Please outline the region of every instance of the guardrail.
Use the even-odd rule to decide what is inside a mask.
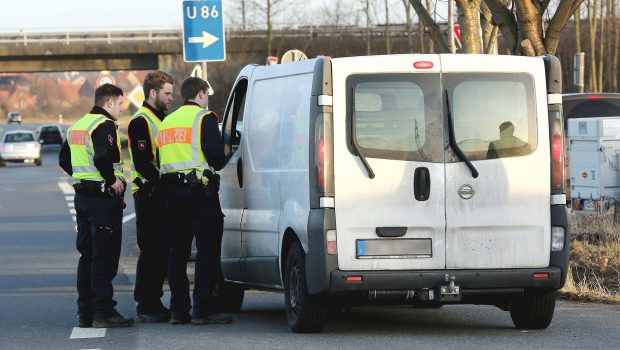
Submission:
[[[26,46],[30,44],[47,44],[52,43],[68,45],[82,43],[105,43],[110,44],[132,42],[146,42],[153,43],[169,41],[182,41],[182,31],[178,29],[150,30],[139,29],[132,30],[84,31],[78,32],[72,31],[60,32],[56,31],[44,32],[33,32],[21,31],[17,33],[0,33],[0,45],[9,45]],[[291,29],[278,29],[273,31],[272,36],[277,37],[285,36],[292,37],[329,37],[346,35],[355,36],[367,36],[366,28],[351,26],[336,27],[306,27]],[[226,39],[243,38],[264,38],[268,35],[266,30],[226,30]],[[406,36],[406,29],[404,25],[392,25],[390,29],[390,36],[395,37]],[[371,36],[378,36],[385,35],[385,27],[378,26],[370,28],[369,32]],[[411,29],[416,33],[417,26]]]

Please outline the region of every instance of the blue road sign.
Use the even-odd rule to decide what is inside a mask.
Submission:
[[[182,5],[183,9],[183,40],[184,58],[185,62],[210,61],[221,61],[225,60],[225,45],[222,0],[202,0],[198,1],[184,0]]]

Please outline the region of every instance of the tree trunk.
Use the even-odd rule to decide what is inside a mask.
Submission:
[[[513,15],[503,3],[499,0],[484,0],[492,14],[492,20],[494,25],[498,26],[505,41],[510,54],[515,54],[519,53],[517,26]]]
[[[429,28],[431,39],[431,43],[437,45],[437,53],[449,53],[450,51],[448,44],[441,31],[439,27],[422,4],[420,0],[409,0],[409,1],[416,12],[418,16],[420,21],[424,23],[425,26]],[[430,50],[434,49],[433,45],[431,45]],[[433,53],[433,50],[428,52]],[[428,4],[429,0],[427,0]]]
[[[429,45],[429,53],[435,53],[435,47],[434,49],[435,41],[435,34],[431,33],[430,32]],[[431,0],[426,0],[426,8],[429,14],[430,14],[431,10]],[[428,17],[432,18],[432,22],[436,24],[435,18],[430,16]],[[431,31],[434,29],[429,27],[429,30]]]
[[[519,31],[523,33],[524,39],[528,39],[530,44],[527,45],[527,47],[531,46],[534,50],[535,55],[543,55],[547,53],[542,38],[542,19],[536,3],[529,0],[517,0],[516,2]],[[528,55],[530,55],[531,51],[529,51]],[[522,43],[522,48],[523,47],[523,40]]]
[[[486,54],[497,54],[496,46],[498,34],[499,34],[499,28],[496,26],[494,26],[491,33],[487,49]]]
[[[613,51],[612,78],[612,91],[618,92],[618,59],[620,48],[620,21],[618,20],[617,5],[617,1],[612,1],[613,25],[613,41],[614,39],[613,47]]]
[[[384,0],[385,8],[386,28],[385,32],[386,40],[386,53],[389,55],[391,53],[390,40],[390,28],[389,15],[389,11],[388,0]]]
[[[564,28],[570,17],[579,7],[577,4],[581,4],[582,0],[568,1],[570,0],[562,0],[559,4],[552,18],[549,22],[545,35],[544,43],[546,52],[550,54],[555,54],[561,36],[561,32]]]
[[[581,52],[580,30],[580,12],[578,9],[575,13],[574,17],[575,37],[575,45],[576,49],[575,52]]]
[[[267,18],[267,55],[271,57],[272,45],[272,31],[271,4],[271,0],[267,0],[266,16]]]
[[[408,41],[408,52],[411,53],[413,52],[413,45],[412,28],[411,7],[408,1],[406,0],[402,0],[403,4],[405,8],[406,18],[406,33]]]
[[[366,16],[366,35],[367,51],[367,55],[371,55],[371,46],[370,25],[370,15],[369,0],[366,0],[365,12]]]
[[[605,1],[601,0],[600,5],[599,19],[600,23],[600,32],[599,53],[598,76],[598,82],[597,84],[598,88],[598,92],[604,91],[603,76],[603,71],[605,54],[604,53],[605,45],[604,47],[605,41],[605,14],[604,9],[605,5]]]
[[[480,28],[480,19],[479,12],[481,0],[456,0],[457,4],[461,7],[461,34],[462,52],[465,53],[475,54],[483,53],[482,40],[479,30]]]
[[[421,21],[421,16],[418,15],[418,31],[420,46],[420,53],[426,53],[425,50],[425,36],[424,38],[425,27],[422,20]]]
[[[481,19],[482,34],[483,44],[483,52],[488,53],[489,51],[489,46],[491,39],[492,32],[495,27],[492,23],[492,14],[485,2],[482,2],[480,6],[480,12],[482,16]]]
[[[596,9],[597,7],[597,0],[592,0],[588,5],[587,9],[589,26],[590,38],[590,59],[588,60],[589,64],[589,85],[588,90],[594,92],[598,91],[597,85],[596,72],[596,49],[597,21]]]

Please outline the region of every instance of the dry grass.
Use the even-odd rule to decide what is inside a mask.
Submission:
[[[614,222],[613,210],[603,215],[593,214],[571,213],[571,229],[573,236],[571,247],[570,269],[566,285],[561,291],[564,297],[576,300],[612,303],[620,303],[620,226]]]

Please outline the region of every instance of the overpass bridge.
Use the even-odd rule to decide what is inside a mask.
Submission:
[[[158,29],[131,28],[122,30],[117,29],[96,31],[38,32],[0,33],[0,73],[32,72],[95,71],[106,70],[149,70],[158,68],[167,71],[192,69],[183,63],[182,33],[181,29]],[[362,37],[366,35],[366,29],[352,26],[348,27],[317,27],[310,26],[293,29],[278,29],[273,32],[274,39],[283,37],[311,39],[337,37],[344,35]],[[242,31],[230,30],[226,31],[227,53],[233,55],[238,52],[250,52],[257,53],[264,52],[267,33],[263,30]],[[396,37],[405,35],[404,25],[393,25],[391,36]],[[383,36],[385,28],[379,26],[371,28],[370,34],[374,37]]]

